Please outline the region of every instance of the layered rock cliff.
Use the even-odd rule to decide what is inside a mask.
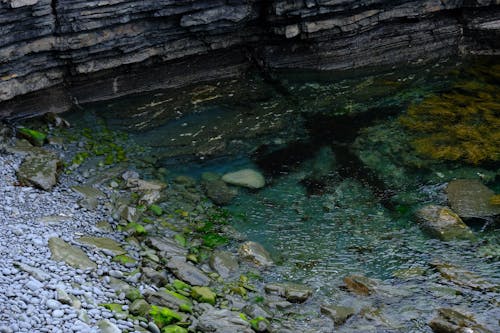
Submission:
[[[264,69],[282,68],[339,69],[431,59],[461,53],[495,53],[499,51],[500,29],[500,0],[427,0],[423,1],[395,0],[165,0],[140,1],[129,0],[0,0],[0,117],[43,111],[62,111],[74,104],[112,98],[131,93],[238,75],[253,63]]]

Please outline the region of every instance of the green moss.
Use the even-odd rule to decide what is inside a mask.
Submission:
[[[122,309],[123,305],[124,304],[110,303],[104,303],[99,305],[109,310],[119,314],[126,314],[127,312]]]
[[[22,127],[24,128],[19,128],[17,129],[18,133],[21,137],[26,139],[32,144],[36,146],[43,146],[47,138],[47,135],[39,131]]]
[[[164,333],[188,333],[188,330],[184,328],[177,325],[171,325],[164,327],[161,332]]]
[[[207,287],[200,287],[196,286],[192,288],[191,295],[192,297],[200,302],[207,303],[214,305],[215,305],[217,295],[209,288]]]
[[[190,292],[191,290],[191,286],[188,284],[180,280],[176,279],[175,279],[172,284],[172,286],[175,290],[180,291],[186,291]]]
[[[254,329],[256,331],[261,331],[261,329],[259,329],[260,323],[263,322],[268,326],[270,324],[268,320],[266,318],[259,316],[249,321],[250,324],[253,330]]]
[[[129,256],[124,254],[125,255],[118,255],[114,257],[113,256],[113,261],[116,262],[117,262],[123,265],[129,264],[133,264],[136,263],[136,260],[133,258]]]
[[[154,204],[149,207],[149,210],[155,214],[155,215],[160,216],[163,214],[163,210],[160,206],[156,205],[155,206]]]
[[[138,299],[142,299],[143,297],[139,290],[136,288],[132,288],[127,291],[126,290],[125,296],[128,300],[132,302]]]
[[[163,328],[165,326],[182,320],[182,316],[178,313],[168,308],[152,305],[151,308],[150,313],[149,313],[154,322],[159,328]]]
[[[130,222],[125,228],[126,230],[130,232],[134,235],[140,235],[138,236],[144,235],[148,234],[147,233],[146,229],[141,225],[135,222]]]
[[[187,245],[187,241],[183,234],[176,234],[174,237],[175,241],[180,245],[183,247],[186,247]]]
[[[203,236],[203,245],[204,245],[210,248],[216,248],[216,247],[224,245],[228,243],[228,239],[227,238],[216,233],[209,233]]]

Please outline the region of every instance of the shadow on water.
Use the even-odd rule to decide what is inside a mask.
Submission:
[[[390,199],[394,194],[374,172],[367,168],[355,153],[351,149],[351,145],[357,137],[361,129],[369,126],[378,121],[386,119],[399,113],[400,108],[386,108],[382,110],[372,110],[363,113],[344,115],[332,115],[321,113],[310,114],[304,113],[305,125],[308,138],[289,143],[286,147],[275,149],[271,146],[267,145],[259,147],[252,156],[255,162],[270,178],[277,178],[299,168],[305,162],[315,157],[319,149],[326,146],[330,147],[334,153],[336,164],[335,175],[341,179],[354,178],[369,188],[385,207],[389,209],[393,208]],[[301,183],[306,189],[309,195],[322,194],[331,176],[324,176],[319,179],[312,177],[305,178]]]

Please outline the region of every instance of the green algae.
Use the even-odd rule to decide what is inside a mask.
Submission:
[[[159,306],[152,305],[149,313],[151,317],[155,323],[159,328],[163,328],[163,327],[172,323],[178,322],[182,320],[182,316],[178,313],[168,308]]]

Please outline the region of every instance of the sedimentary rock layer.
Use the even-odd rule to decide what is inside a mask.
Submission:
[[[495,53],[499,50],[500,0],[428,0],[424,1],[390,0],[174,0],[137,1],[133,0],[1,0],[0,5],[0,100],[0,117],[27,112],[67,109],[70,104],[111,98],[135,92],[182,85],[197,81],[238,75],[252,62],[264,68],[343,69],[369,65],[390,64],[449,55],[464,51],[472,53]]]

